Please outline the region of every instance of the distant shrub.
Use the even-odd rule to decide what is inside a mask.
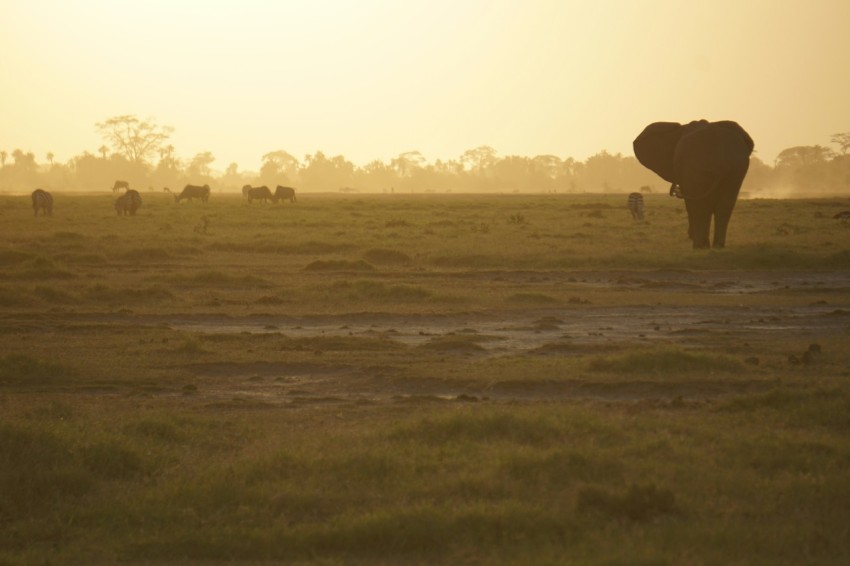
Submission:
[[[389,249],[375,248],[369,250],[363,254],[364,259],[370,263],[382,265],[405,265],[411,262],[411,257],[402,252]]]
[[[60,364],[41,361],[22,354],[9,354],[3,358],[0,358],[0,384],[20,384],[27,385],[52,383],[58,380],[70,377],[74,374],[69,368]]]
[[[700,353],[692,353],[674,349],[661,349],[645,352],[636,352],[614,357],[596,358],[589,363],[590,371],[638,374],[712,373],[716,372],[729,373],[739,373],[744,369],[742,364],[738,361],[722,356]]]

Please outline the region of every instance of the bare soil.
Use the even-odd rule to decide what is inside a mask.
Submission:
[[[460,363],[501,356],[567,356],[618,351],[634,345],[674,345],[691,349],[709,349],[752,360],[776,344],[792,342],[805,345],[842,339],[850,334],[850,309],[845,305],[850,294],[850,276],[843,273],[698,273],[683,271],[599,272],[552,274],[511,272],[468,275],[526,282],[558,280],[579,290],[654,291],[659,299],[675,295],[693,297],[693,304],[672,306],[658,303],[621,306],[597,306],[580,300],[554,307],[446,314],[421,314],[353,313],[317,316],[140,315],[128,314],[89,315],[99,323],[159,327],[201,334],[278,334],[288,338],[372,338],[438,351]],[[182,393],[202,403],[262,407],[299,407],[308,404],[361,404],[401,402],[502,400],[515,402],[564,398],[618,400],[700,401],[720,395],[757,390],[769,386],[769,379],[732,381],[715,379],[657,381],[643,380],[609,383],[580,379],[486,383],[436,377],[411,379],[403,377],[398,361],[388,365],[359,363],[331,365],[317,358],[316,363],[220,362],[186,364],[180,368],[197,377],[199,385]],[[768,297],[757,306],[731,300],[719,306],[706,299],[716,295]],[[787,296],[797,293],[834,299],[787,306]]]

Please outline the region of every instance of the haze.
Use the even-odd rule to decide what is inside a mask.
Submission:
[[[244,168],[258,169],[262,154],[281,149],[299,157],[317,150],[342,155],[359,165],[418,149],[428,160],[455,158],[467,149],[487,144],[503,155],[553,155],[583,159],[601,150],[631,154],[631,142],[647,122],[737,119],[756,140],[757,156],[769,164],[783,148],[798,145],[829,145],[831,133],[850,131],[850,75],[848,71],[850,1],[823,0],[806,3],[773,0],[674,2],[459,0],[399,1],[260,1],[220,2],[173,0],[167,2],[3,0],[0,24],[0,103],[0,149],[32,151],[39,159],[51,151],[59,162],[103,145],[94,124],[114,115],[135,114],[175,128],[171,141],[181,158],[210,150],[220,171],[234,161]]]

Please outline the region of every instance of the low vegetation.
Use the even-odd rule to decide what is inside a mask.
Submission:
[[[28,198],[0,196],[0,563],[481,563],[700,564],[704,563],[841,564],[850,559],[850,483],[850,394],[848,226],[824,213],[850,208],[850,200],[741,201],[733,217],[728,250],[690,250],[681,201],[648,194],[646,221],[632,222],[622,197],[590,195],[301,195],[285,208],[242,205],[239,196],[213,194],[208,203],[175,204],[169,194],[146,193],[137,215],[117,218],[106,195],[58,195],[52,217],[33,218]],[[798,309],[821,323],[798,335],[781,328]]]

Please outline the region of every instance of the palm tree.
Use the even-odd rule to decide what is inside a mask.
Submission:
[[[46,155],[46,157],[51,166],[52,167],[53,167],[54,161],[54,156],[53,152],[48,152]]]
[[[5,167],[6,161],[8,157],[8,153],[4,150],[0,152],[0,166]]]

